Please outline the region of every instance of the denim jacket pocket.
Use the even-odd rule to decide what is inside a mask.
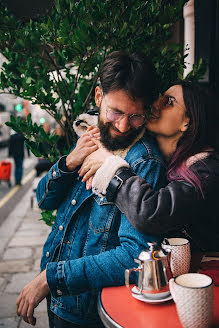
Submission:
[[[94,233],[103,233],[109,231],[111,226],[112,221],[115,215],[117,210],[116,206],[112,203],[107,201],[106,198],[101,198],[95,195],[93,197],[95,201],[94,203],[93,201],[93,206],[90,217],[89,222],[90,227]],[[106,206],[101,206],[104,205]]]

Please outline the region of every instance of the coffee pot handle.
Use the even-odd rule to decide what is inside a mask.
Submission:
[[[140,267],[138,268],[126,269],[125,272],[125,284],[127,288],[128,288],[130,292],[136,294],[140,294],[135,292],[130,288],[129,280],[130,278],[130,274],[134,271],[134,272],[138,271],[138,272],[142,271],[142,268]]]

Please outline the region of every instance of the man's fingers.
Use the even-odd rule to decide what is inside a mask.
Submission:
[[[95,143],[93,146],[89,147],[89,154],[90,154],[98,149],[98,147]]]
[[[81,137],[81,139],[82,137],[81,142],[83,141],[83,143],[87,144],[85,143],[93,141],[93,139],[91,135],[89,134],[87,135],[85,135]]]
[[[22,291],[17,299],[16,304],[16,311],[18,311],[20,303],[22,299],[22,295],[21,297],[22,293]]]
[[[102,148],[103,146],[101,142],[97,139],[96,138],[92,138],[92,140],[98,148]]]
[[[22,318],[25,322],[29,324],[29,322],[28,318],[23,316]]]
[[[28,302],[26,301],[27,302],[24,301],[22,305],[22,309],[20,310],[20,314],[22,317],[24,321],[28,322],[27,313],[28,306]]]
[[[27,323],[29,323],[29,321],[27,317],[27,313],[28,303],[23,300],[25,299],[21,299],[20,296],[18,301],[17,299],[16,306],[16,312],[18,316],[21,316],[23,320]]]
[[[27,315],[28,321],[31,325],[35,325],[36,323],[36,319],[33,315],[34,313],[34,309],[36,306],[34,305],[36,304],[30,303],[28,308],[27,311]]]
[[[92,130],[96,129],[96,127],[91,125],[91,126],[88,127],[87,132],[88,132]]]
[[[22,299],[20,299],[19,302],[16,303],[16,311],[18,316],[21,316],[22,315],[22,311],[24,303],[24,300]]]
[[[86,132],[91,132],[89,131],[95,132],[93,133],[99,132],[99,128],[98,128],[95,126],[89,126],[89,127]]]

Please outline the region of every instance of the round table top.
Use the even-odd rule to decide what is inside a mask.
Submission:
[[[129,291],[126,286],[121,286],[119,287],[108,287],[103,289],[101,295],[99,305],[99,313],[101,318],[106,326],[107,327],[118,327],[131,328],[136,327],[141,328],[160,328],[164,327],[173,328],[183,328],[178,317],[175,304],[173,300],[157,304],[152,304],[140,301],[134,298]],[[214,287],[215,304],[214,305],[214,327],[219,327],[219,287]]]

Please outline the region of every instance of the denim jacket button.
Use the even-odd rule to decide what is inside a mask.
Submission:
[[[52,174],[55,178],[56,175],[56,172],[54,170]]]
[[[47,250],[46,255],[47,259],[50,255],[50,254]]]
[[[65,228],[61,225],[59,227],[60,232],[61,231]]]
[[[71,205],[76,205],[77,202],[74,198],[71,203],[73,204]]]
[[[62,296],[62,291],[58,289],[57,291],[57,295],[60,296]]]

